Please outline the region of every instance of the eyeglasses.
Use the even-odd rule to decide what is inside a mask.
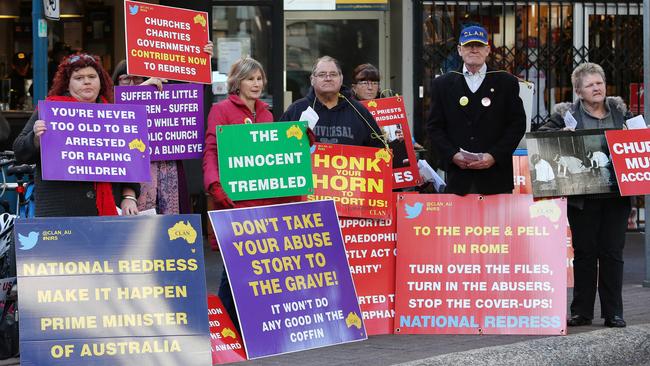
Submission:
[[[328,78],[333,79],[337,78],[341,75],[338,73],[333,73],[335,72],[327,73],[323,72],[313,75],[317,78],[323,80]]]
[[[121,75],[120,77],[119,75],[118,81],[120,85],[138,85],[144,82],[144,78],[140,76],[125,75]]]
[[[377,81],[357,81],[356,84],[365,87],[371,86],[375,87],[379,86],[379,82]]]
[[[95,58],[87,54],[77,54],[79,55],[74,55],[69,57],[68,59],[68,63],[71,64],[76,62],[83,58],[85,60],[89,61],[96,62]]]

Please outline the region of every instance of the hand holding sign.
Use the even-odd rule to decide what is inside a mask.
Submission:
[[[41,120],[37,120],[34,125],[33,130],[35,136],[34,137],[34,143],[37,148],[40,147],[40,139],[47,129],[45,122],[45,121]]]

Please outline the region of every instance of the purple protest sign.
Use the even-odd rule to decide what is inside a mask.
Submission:
[[[150,163],[146,127],[146,110],[144,106],[91,103],[82,103],[39,101],[39,118],[46,122],[47,131],[41,136],[41,166],[43,180],[89,181],[106,182],[146,182],[151,180],[149,167]]]
[[[246,351],[249,359],[367,339],[367,337],[349,268],[334,203],[329,200],[216,211],[210,211],[209,216],[218,239],[237,309]]]
[[[115,87],[115,103],[127,104],[146,105],[149,142],[152,161],[169,160],[198,159],[202,158],[204,137],[203,92],[203,85],[191,84],[163,84],[163,90],[159,91],[153,86],[121,86]]]

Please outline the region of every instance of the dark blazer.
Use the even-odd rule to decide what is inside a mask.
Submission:
[[[468,194],[473,184],[477,193],[488,194],[511,193],[514,187],[513,179],[512,155],[526,130],[525,113],[519,94],[519,87],[517,79],[509,73],[489,69],[479,89],[475,93],[471,92],[461,72],[451,72],[434,79],[431,88],[431,107],[426,125],[428,136],[434,148],[438,149],[447,173],[447,193]],[[453,157],[461,148],[475,153],[490,153],[496,162],[491,168],[482,170],[461,169],[451,161]],[[467,97],[469,101],[464,107],[459,103],[462,97]]]

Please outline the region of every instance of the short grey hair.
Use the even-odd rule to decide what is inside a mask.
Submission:
[[[317,59],[313,66],[312,71],[312,75],[315,75],[315,72],[319,63],[324,62],[333,62],[335,65],[338,71],[339,75],[342,75],[342,70],[339,61],[331,56],[326,55]]]
[[[583,78],[587,75],[593,74],[597,74],[601,76],[604,82],[606,82],[606,78],[605,73],[603,69],[599,64],[587,62],[580,65],[576,67],[572,73],[571,78],[572,84],[575,91],[578,91],[582,86],[582,82]]]
[[[239,91],[241,82],[251,75],[254,72],[258,70],[261,72],[263,81],[263,88],[267,82],[266,74],[261,64],[256,60],[250,57],[243,57],[233,64],[228,75],[227,80],[228,93],[233,94]]]

